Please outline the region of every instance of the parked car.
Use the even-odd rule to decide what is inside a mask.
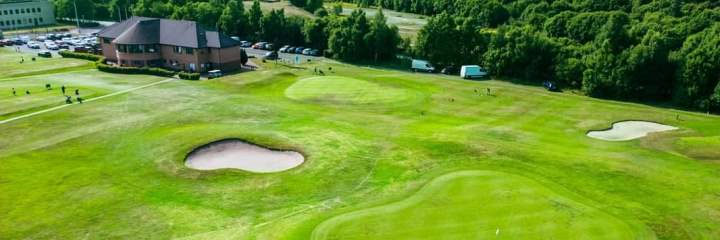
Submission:
[[[300,54],[302,54],[302,51],[306,48],[302,47],[297,47],[293,53]]]
[[[70,49],[70,46],[68,44],[62,43],[63,44],[58,44],[58,48],[61,49]]]
[[[310,54],[312,56],[322,56],[322,51],[317,49],[313,49]]]
[[[40,47],[39,43],[32,41],[31,41],[27,43],[27,47],[33,49],[40,49]]]
[[[236,41],[240,41],[240,38],[236,36],[231,36],[230,38]]]
[[[310,53],[311,53],[313,49],[309,48],[307,48],[303,50],[302,53],[304,55],[310,55]]]
[[[267,42],[259,42],[257,43],[256,43],[253,45],[252,46],[253,49],[264,49],[265,44],[267,44]]]
[[[284,46],[279,49],[279,52],[285,53],[291,46],[287,45]]]
[[[59,50],[59,46],[54,43],[49,43],[51,44],[46,44],[46,48],[49,50]]]
[[[208,78],[210,79],[214,78],[221,77],[223,74],[221,70],[210,70],[212,71],[208,71]]]
[[[42,57],[51,58],[52,56],[51,52],[49,51],[44,50],[39,52],[38,51],[38,56]]]
[[[274,50],[274,45],[271,43],[266,43],[263,47],[264,50],[270,50],[270,51]]]
[[[245,48],[253,46],[252,45],[252,43],[248,41],[241,41],[240,44],[240,46]]]
[[[420,71],[423,72],[433,72],[436,70],[435,69],[429,62],[425,60],[421,60],[413,59],[411,65],[411,69],[416,72]]]
[[[549,81],[545,81],[544,83],[543,81],[543,86],[549,91],[556,92],[560,91],[559,87],[554,83]]]
[[[477,65],[463,65],[461,68],[460,72],[460,76],[465,79],[480,78],[484,77],[488,75],[486,70]]]
[[[278,59],[278,52],[274,51],[270,51],[272,52],[269,52],[264,55],[264,59],[269,60],[274,60]]]
[[[38,36],[37,38],[36,36],[36,41],[44,41],[48,39],[49,38],[47,38],[44,36]]]
[[[73,50],[75,51],[73,52],[82,53],[87,53],[91,50],[89,48],[82,46],[75,46]]]
[[[441,71],[442,74],[449,75],[457,75],[459,73],[457,67],[453,66],[446,66],[448,67],[444,67]]]

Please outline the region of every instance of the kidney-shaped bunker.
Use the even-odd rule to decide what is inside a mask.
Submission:
[[[292,151],[275,150],[248,143],[238,139],[226,139],[206,144],[197,148],[190,153],[186,158],[185,165],[190,168],[199,170],[234,169],[239,169],[252,172],[263,173],[278,172],[294,168],[298,166],[304,162],[304,156],[298,152]]]

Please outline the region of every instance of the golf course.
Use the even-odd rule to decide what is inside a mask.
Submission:
[[[89,61],[56,57],[18,63],[20,54],[6,48],[0,50],[0,228],[0,239],[404,239],[720,239],[720,116],[650,105],[589,98],[571,91],[551,92],[539,86],[512,83],[503,79],[464,80],[458,76],[419,73],[348,64],[322,58],[296,65],[257,61],[258,69],[199,81],[141,75],[109,74],[94,69]],[[210,149],[209,143],[236,140],[233,155],[249,149],[262,158],[285,154],[277,159],[279,167],[243,164],[239,167],[223,167],[227,162],[192,168],[187,163],[196,153],[223,154],[224,149]],[[86,102],[66,104],[60,86],[66,86],[70,95],[77,89]],[[613,131],[607,141],[591,134],[604,131]],[[623,122],[631,120],[635,129],[624,131]],[[663,125],[659,128],[646,130],[648,124]]]

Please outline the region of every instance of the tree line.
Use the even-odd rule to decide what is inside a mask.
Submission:
[[[720,2],[697,0],[658,0],[654,1],[630,0],[535,0],[501,1],[466,0],[440,1],[435,2],[454,2],[452,10],[435,7],[430,12],[439,11],[418,34],[414,53],[418,57],[426,58],[440,67],[470,64],[482,64],[495,76],[540,82],[545,81],[554,81],[562,86],[581,90],[590,96],[615,99],[641,101],[668,102],[705,111],[720,112]]]

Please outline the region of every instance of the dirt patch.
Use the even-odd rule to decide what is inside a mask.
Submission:
[[[643,121],[623,121],[619,122],[613,123],[612,127],[604,130],[590,131],[586,134],[589,137],[609,141],[624,141],[631,140],[647,136],[650,133],[667,131],[679,129],[678,128],[671,126],[653,122]]]
[[[226,139],[206,144],[197,148],[190,153],[186,158],[185,165],[190,168],[200,170],[233,169],[239,169],[252,172],[261,173],[267,173],[283,171],[297,167],[304,162],[304,156],[298,152],[292,151],[271,149],[245,142],[238,139]]]

